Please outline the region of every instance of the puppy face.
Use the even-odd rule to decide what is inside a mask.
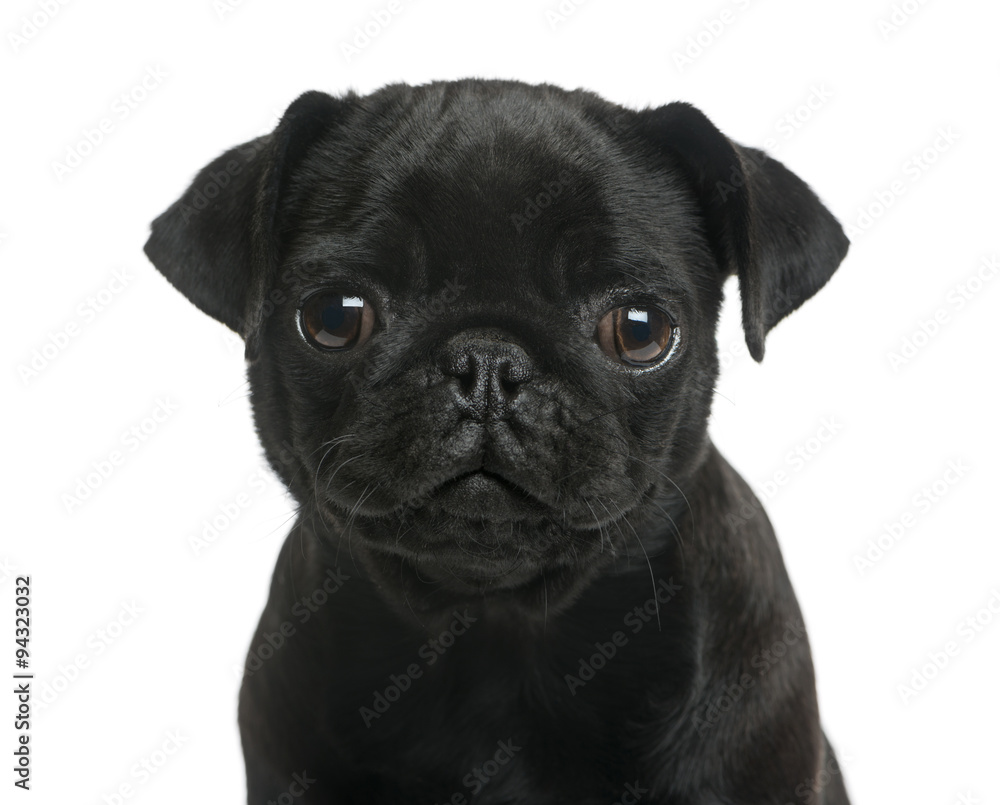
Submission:
[[[609,132],[581,126],[571,110],[542,108],[531,97],[469,98],[447,110],[429,93],[405,113],[385,114],[317,143],[290,180],[298,206],[282,210],[287,248],[278,277],[291,301],[269,318],[254,382],[257,417],[275,423],[301,463],[301,476],[324,516],[339,524],[350,517],[354,535],[378,553],[407,559],[427,576],[504,588],[623,549],[627,528],[618,521],[634,513],[687,465],[703,434],[714,368],[712,341],[720,284],[694,206],[678,175],[653,178]],[[371,144],[371,130],[381,124],[391,133]],[[637,195],[653,203],[636,209]]]
[[[714,334],[724,278],[739,274],[749,346],[759,360],[766,330],[823,285],[847,249],[841,229],[806,186],[784,168],[728,141],[699,112],[682,104],[633,113],[589,95],[510,83],[469,81],[419,87],[393,86],[365,98],[308,94],[293,104],[275,133],[221,156],[155,224],[147,251],[155,264],[192,300],[245,336],[258,432],[270,460],[305,510],[322,521],[331,543],[346,539],[392,587],[428,581],[437,594],[507,591],[533,596],[544,577],[548,596],[566,594],[622,551],[658,550],[670,538],[686,480],[706,445],[706,429],[716,372]],[[221,168],[229,181],[201,211],[195,206]]]

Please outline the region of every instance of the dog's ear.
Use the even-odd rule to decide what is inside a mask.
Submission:
[[[801,179],[759,150],[737,145],[724,136],[703,113],[686,103],[675,103],[638,112],[640,134],[661,153],[669,154],[690,179],[705,217],[709,236],[724,277],[736,273],[739,282],[745,338],[751,355],[758,361],[763,360],[765,335],[774,325],[817,292],[833,274],[847,252],[849,242],[840,224]]]
[[[291,104],[273,132],[227,151],[201,170],[186,192],[152,223],[151,234],[143,249],[156,268],[199,309],[229,326],[245,339],[247,360],[254,360],[259,352],[259,337],[264,318],[263,303],[280,247],[275,230],[275,214],[289,176],[310,145],[342,115],[350,97],[341,99],[316,91],[305,93]]]

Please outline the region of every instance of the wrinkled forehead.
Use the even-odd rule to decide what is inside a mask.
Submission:
[[[647,286],[651,292],[670,290],[683,283],[683,255],[696,238],[696,218],[678,179],[660,176],[657,180],[612,132],[551,109],[497,104],[457,113],[413,113],[339,134],[343,138],[317,151],[299,173],[299,220],[293,239],[295,257],[337,271],[366,272],[392,292],[431,293],[456,283],[488,299],[520,290],[555,301],[602,291],[609,285]]]

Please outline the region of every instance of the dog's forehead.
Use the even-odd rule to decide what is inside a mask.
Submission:
[[[617,219],[602,188],[601,178],[591,166],[574,165],[567,154],[513,132],[499,138],[479,138],[455,147],[443,144],[437,153],[394,183],[391,202],[384,207],[393,211],[377,221],[389,238],[406,239],[411,258],[409,280],[432,289],[448,279],[463,282],[474,278],[485,292],[495,285],[535,286],[553,293],[566,290],[571,279],[612,258],[613,245],[619,241]]]
[[[312,236],[339,244],[345,259],[358,258],[388,286],[427,294],[455,282],[493,300],[499,293],[532,292],[550,299],[585,293],[593,286],[607,286],[617,267],[630,280],[652,285],[668,279],[662,270],[664,248],[670,251],[662,220],[650,220],[669,211],[637,208],[636,187],[648,179],[612,126],[562,98],[540,98],[514,90],[510,93],[430,95],[405,106],[372,107],[309,162],[307,217]]]

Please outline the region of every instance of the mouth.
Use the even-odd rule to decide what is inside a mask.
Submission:
[[[538,496],[520,486],[502,474],[481,468],[464,472],[440,484],[428,493],[428,504],[448,514],[466,519],[493,521],[506,521],[544,514],[549,509]]]
[[[570,588],[575,578],[596,570],[625,550],[627,529],[602,529],[599,523],[585,522],[579,528],[567,521],[564,510],[543,501],[539,495],[494,468],[487,469],[478,460],[443,478],[430,479],[417,495],[371,516],[363,511],[351,518],[360,541],[353,546],[389,585],[402,586],[421,596],[438,586],[444,594],[480,595],[488,591],[520,591],[526,595],[540,589],[544,598],[565,584]],[[619,512],[623,518],[631,512],[631,508]]]
[[[448,461],[427,462],[396,482],[372,481],[362,486],[353,478],[343,487],[335,487],[320,503],[324,518],[334,527],[331,533],[348,534],[371,550],[419,565],[422,575],[429,578],[444,575],[479,584],[522,586],[545,568],[592,563],[595,553],[614,557],[624,550],[632,524],[614,525],[647,502],[653,485],[636,496],[635,487],[603,477],[603,487],[587,477],[569,489],[558,485],[544,462],[529,464],[487,446]]]

